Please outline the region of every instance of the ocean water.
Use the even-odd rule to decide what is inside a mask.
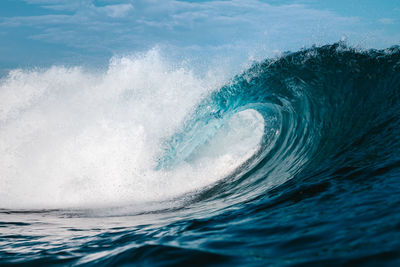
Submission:
[[[44,266],[48,265],[95,266],[122,265],[155,266],[181,265],[186,266],[266,266],[335,266],[339,265],[394,266],[400,264],[400,50],[397,46],[382,50],[364,50],[337,43],[288,53],[253,64],[232,78],[213,70],[201,76],[186,67],[168,63],[155,49],[138,56],[114,58],[106,71],[91,72],[83,68],[53,67],[47,69],[13,70],[0,80],[0,265]]]

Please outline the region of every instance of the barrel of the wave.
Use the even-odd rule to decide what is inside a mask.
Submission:
[[[225,180],[224,191],[232,190],[233,195],[239,187],[240,195],[258,195],[299,175],[312,172],[325,166],[332,168],[330,161],[352,146],[355,140],[364,134],[381,118],[386,120],[398,112],[396,108],[399,102],[399,48],[395,47],[384,51],[358,51],[347,47],[342,43],[310,49],[286,55],[279,58],[258,63],[248,70],[234,78],[231,82],[214,93],[200,104],[187,121],[183,130],[166,141],[167,147],[165,154],[161,159],[161,165],[171,166],[188,158],[214,135],[227,119],[244,110],[253,109],[264,118],[264,132],[258,151]]]

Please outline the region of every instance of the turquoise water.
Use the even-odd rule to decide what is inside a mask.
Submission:
[[[100,82],[97,76],[70,69],[56,69],[39,72],[12,73],[2,80],[2,88],[11,88],[15,83],[40,88],[51,83],[42,91],[16,92],[17,98],[8,99],[1,114],[2,156],[3,191],[0,207],[0,265],[191,265],[196,266],[213,265],[297,265],[388,265],[393,266],[400,263],[400,110],[400,47],[381,50],[358,50],[340,43],[303,50],[256,63],[215,90],[189,73],[159,68],[159,91],[147,90],[146,84],[157,81],[152,75],[146,82],[135,83],[122,73],[144,77],[147,65],[163,64],[152,57],[115,65]],[[28,120],[40,124],[40,130],[33,127],[21,128]],[[120,84],[111,94],[107,90],[117,79]],[[58,98],[67,103],[66,108],[59,105]],[[67,109],[69,103],[75,103],[75,109]],[[85,90],[69,90],[78,85]]]

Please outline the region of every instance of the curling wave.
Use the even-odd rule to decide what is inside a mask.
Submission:
[[[378,147],[389,142],[398,145],[398,137],[391,132],[379,139],[376,144],[370,140],[372,131],[382,125],[392,125],[398,121],[399,89],[399,48],[395,47],[382,51],[357,51],[340,43],[317,48],[312,48],[255,64],[251,68],[216,90],[223,79],[200,79],[183,68],[169,68],[154,49],[141,57],[115,59],[106,74],[90,74],[76,68],[71,69],[56,67],[42,71],[12,71],[1,83],[0,143],[1,159],[0,197],[2,208],[19,207],[84,207],[130,205],[135,203],[173,199],[183,196],[184,200],[207,196],[228,198],[236,202],[262,195],[268,190],[304,173],[327,172],[333,173],[354,164],[362,157],[372,149],[380,150],[387,159],[394,153]],[[372,168],[377,163],[364,160],[358,168]]]
[[[0,211],[1,220],[0,264],[62,265],[207,265],[361,265],[366,264],[396,266],[399,262],[400,178],[400,47],[383,50],[358,50],[338,43],[303,50],[260,62],[227,82],[225,77],[208,76],[200,78],[186,69],[172,67],[154,51],[139,57],[115,59],[106,73],[92,74],[81,69],[54,67],[47,70],[13,71],[0,82]],[[46,207],[62,208],[55,210],[42,210]]]
[[[260,147],[250,159],[227,178],[223,184],[213,189],[213,194],[219,191],[225,198],[228,194],[236,202],[241,200],[237,192],[246,199],[262,195],[269,189],[277,186],[296,176],[305,176],[320,172],[328,176],[348,169],[352,172],[372,171],[379,166],[392,165],[399,143],[398,130],[388,131],[385,127],[395,127],[399,120],[400,72],[400,53],[398,47],[382,50],[359,51],[348,47],[343,43],[312,48],[295,53],[288,53],[277,59],[268,60],[256,64],[224,86],[202,102],[187,120],[182,131],[175,134],[166,143],[165,153],[159,162],[159,166],[170,167],[188,159],[202,146],[226,119],[246,110],[253,110],[264,118],[264,131]],[[379,151],[379,155],[371,160],[367,158],[370,151]],[[390,149],[386,144],[393,144]],[[380,137],[375,139],[374,134]]]

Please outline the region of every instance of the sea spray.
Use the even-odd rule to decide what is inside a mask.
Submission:
[[[107,71],[94,73],[82,68],[55,66],[48,69],[14,70],[0,82],[0,198],[1,208],[48,208],[91,207],[136,204],[140,202],[167,199],[200,189],[224,177],[247,158],[258,145],[262,132],[240,153],[234,153],[230,150],[202,156],[202,163],[194,164],[183,162],[173,170],[155,170],[156,161],[163,148],[163,141],[179,129],[199,101],[210,94],[221,81],[197,77],[192,71],[175,65],[163,58],[157,50],[151,50],[146,54],[129,57],[122,57],[111,60]]]

